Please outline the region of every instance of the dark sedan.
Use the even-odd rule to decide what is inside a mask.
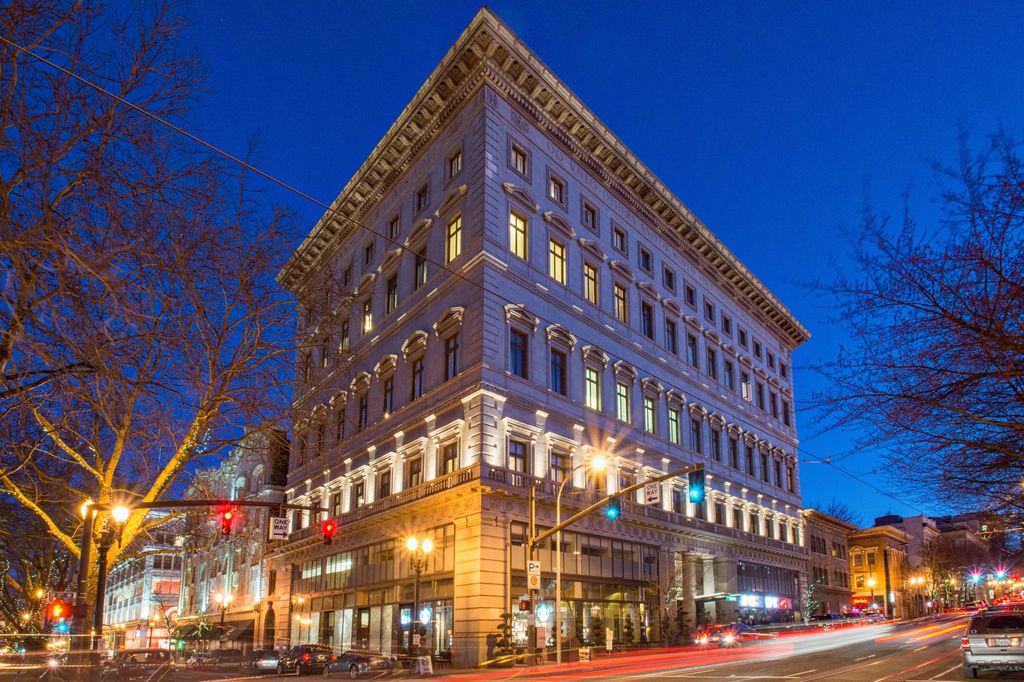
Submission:
[[[304,644],[292,647],[280,657],[276,670],[279,675],[286,673],[303,674],[313,672],[320,672],[331,660],[333,653],[330,647],[323,645]]]
[[[131,680],[149,680],[153,682],[162,682],[168,680],[173,674],[174,666],[168,650],[155,649],[128,649],[117,652],[104,666],[100,678],[106,682],[127,682]]]
[[[347,651],[339,656],[333,657],[323,668],[323,677],[329,677],[333,674],[340,673],[355,678],[364,673],[389,673],[394,670],[395,662],[391,657],[378,654],[351,651]]]

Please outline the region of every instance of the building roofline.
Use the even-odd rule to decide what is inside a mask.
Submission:
[[[302,290],[308,274],[319,269],[399,177],[409,167],[459,106],[486,83],[503,94],[527,117],[559,143],[615,195],[660,232],[719,287],[748,304],[750,311],[794,348],[811,338],[808,331],[795,317],[683,203],[678,199],[488,7],[478,12],[364,162],[296,250],[277,278],[292,291]]]
[[[818,522],[828,524],[844,530],[849,533],[857,530],[857,526],[820,511],[812,508],[801,510],[805,516]]]

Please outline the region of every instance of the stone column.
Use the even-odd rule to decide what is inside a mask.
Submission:
[[[475,668],[492,656],[501,614],[508,610],[505,597],[506,530],[500,521],[495,521],[495,515],[477,512],[456,521],[456,551],[454,565],[454,608],[453,663],[456,668]],[[475,504],[482,503],[478,497]]]
[[[737,564],[735,559],[724,557],[715,557],[714,562],[714,569],[716,592],[731,594],[738,594]],[[716,604],[716,609],[721,622],[734,622],[738,615],[738,602],[719,600]]]
[[[695,628],[696,620],[694,593],[694,582],[693,559],[686,551],[680,551],[675,553],[676,572],[678,576],[680,590],[677,596],[677,600],[683,612],[682,622],[685,630],[679,633],[683,637],[691,634]]]

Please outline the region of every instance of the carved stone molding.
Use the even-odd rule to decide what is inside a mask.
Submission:
[[[637,369],[623,360],[617,360],[613,366],[615,378],[631,383],[635,382],[637,375]]]
[[[461,327],[465,310],[462,306],[455,306],[446,309],[439,319],[433,326],[435,335],[439,337],[447,335],[449,331]]]
[[[538,317],[530,312],[525,306],[521,304],[509,303],[504,306],[506,321],[510,323],[517,323],[529,327],[531,331],[535,331],[540,321]]]
[[[635,277],[630,266],[623,261],[619,260],[613,260],[609,265],[613,272],[629,283],[635,282]]]
[[[666,310],[670,314],[677,317],[681,317],[683,313],[681,308],[675,300],[670,298],[663,298],[661,301],[662,305]]]
[[[559,345],[565,348],[571,352],[574,348],[577,342],[577,338],[570,331],[559,325],[553,324],[546,327],[546,335],[549,343],[553,345]]]
[[[362,371],[355,375],[351,382],[350,387],[351,390],[354,394],[359,395],[365,394],[369,388],[371,380],[371,376],[367,371]]]
[[[429,335],[426,331],[421,330],[417,330],[410,335],[403,344],[401,348],[403,354],[405,358],[409,359],[415,356],[421,355],[425,350]]]
[[[607,256],[596,241],[580,237],[578,242],[582,250],[587,253],[603,262],[607,260]]]
[[[637,288],[647,296],[654,299],[656,301],[660,299],[660,293],[650,282],[644,281],[637,282]]]
[[[502,187],[506,194],[523,206],[533,212],[539,211],[539,205],[525,188],[514,184],[510,182],[503,182]]]
[[[609,359],[607,354],[595,346],[591,345],[587,345],[582,347],[581,351],[585,362],[600,365],[602,368],[607,366]]]
[[[553,211],[544,211],[543,216],[545,223],[557,230],[564,236],[569,239],[575,238],[576,232],[565,216]]]
[[[449,190],[445,195],[435,213],[435,217],[439,217],[450,210],[464,198],[468,192],[468,185],[463,184]]]
[[[373,370],[378,378],[383,378],[393,374],[397,366],[398,356],[395,354],[387,354],[377,364]]]
[[[420,241],[425,238],[427,233],[431,227],[433,222],[431,218],[423,218],[415,222],[405,242],[405,246],[410,247],[415,245]]]

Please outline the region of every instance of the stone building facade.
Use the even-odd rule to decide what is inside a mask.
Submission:
[[[908,579],[910,575],[910,565],[908,559],[908,550],[911,538],[907,533],[888,525],[856,530],[848,536],[849,545],[850,569],[854,592],[852,599],[854,606],[862,610],[878,611],[891,618],[905,618],[908,614],[910,595]]]
[[[814,585],[813,599],[818,603],[815,614],[846,613],[852,611],[848,535],[856,530],[856,526],[814,509],[804,509],[806,546],[809,552],[807,573],[809,585]]]
[[[594,514],[539,550],[543,579],[537,622],[553,645],[555,552],[563,558],[563,637],[594,641],[596,630],[611,629],[615,640],[666,641],[701,622],[794,619],[806,584],[806,554],[798,473],[790,354],[809,334],[751,272],[590,112],[491,11],[479,13],[284,268],[279,279],[308,303],[296,334],[308,341],[299,356],[288,500],[327,508],[324,514],[293,513],[289,538],[270,557],[280,588],[274,600],[277,644],[311,641],[394,652],[409,646],[412,621],[421,621],[430,650],[471,667],[491,657],[501,613],[512,612],[514,640],[525,645],[527,616],[517,606],[525,592],[528,490],[536,490],[540,527],[553,526],[557,487],[568,478],[561,504],[565,515],[627,486],[699,461],[708,469],[708,500],[695,506],[687,500],[685,478],[662,482],[657,504],[636,495],[615,522]],[[405,537],[431,537],[418,608],[412,607],[415,579]],[[329,516],[341,526],[333,544],[323,544],[319,524]],[[599,455],[612,465],[602,473],[589,466]]]
[[[182,585],[178,607],[178,635],[194,642],[193,648],[234,648],[247,650],[274,643],[277,619],[271,604],[276,587],[276,577],[267,573],[264,559],[268,542],[267,525],[272,508],[239,507],[235,511],[230,535],[224,536],[215,514],[205,509],[188,517],[185,537],[192,550],[182,553],[181,579]],[[218,466],[199,471],[185,494],[186,499],[198,499],[279,503],[283,501],[289,455],[289,443],[283,430],[249,432]],[[216,595],[231,597],[218,603]]]

